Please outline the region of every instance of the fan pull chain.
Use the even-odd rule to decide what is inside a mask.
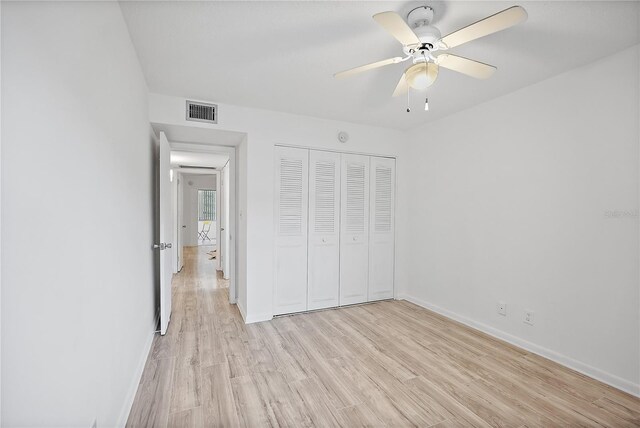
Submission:
[[[409,113],[410,113],[410,88],[407,88],[407,107],[406,112]]]
[[[428,76],[428,63],[425,54],[424,50],[422,53],[425,61],[425,75],[428,82],[429,77]],[[424,110],[427,111],[429,110],[428,95],[425,99],[425,103]]]

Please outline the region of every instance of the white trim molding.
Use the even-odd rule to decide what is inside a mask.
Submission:
[[[247,317],[246,310],[241,303],[239,299],[237,302],[237,306],[242,317],[245,323],[245,324],[249,324],[267,321],[273,320],[273,316],[271,313],[257,314]]]
[[[262,314],[256,314],[252,315],[247,318],[245,318],[245,324],[249,324],[261,322],[270,321],[273,319],[273,315],[270,313],[266,313]]]
[[[448,318],[466,325],[501,340],[548,359],[590,377],[640,398],[640,385],[594,367],[552,350],[530,342],[485,324],[481,323],[418,298],[404,294],[399,294],[397,299],[410,302]]]
[[[247,323],[246,318],[247,320],[246,314],[246,310],[240,300],[238,300],[236,304],[242,317],[245,322],[245,324]]]

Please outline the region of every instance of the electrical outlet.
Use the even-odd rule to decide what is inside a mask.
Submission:
[[[505,316],[506,316],[506,303],[504,302],[498,302],[497,306],[497,310],[498,314]]]
[[[530,325],[534,325],[534,312],[530,311],[525,311],[524,316],[524,323],[526,323]]]

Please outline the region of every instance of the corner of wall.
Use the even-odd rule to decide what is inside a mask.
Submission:
[[[398,295],[398,300],[405,300],[431,311],[485,333],[493,337],[543,357],[621,390],[640,398],[640,384],[631,382],[612,374],[581,362],[572,358],[505,332],[498,329],[443,308],[421,299],[406,294]]]

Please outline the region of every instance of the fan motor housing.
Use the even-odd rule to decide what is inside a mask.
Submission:
[[[438,50],[438,43],[441,38],[441,32],[437,27],[430,25],[434,16],[434,9],[429,6],[421,6],[411,10],[407,16],[407,22],[420,41],[420,45],[405,47],[405,54],[412,55],[422,55],[434,50]]]
[[[411,10],[407,16],[407,21],[410,27],[416,27],[422,25],[428,25],[433,20],[434,14],[434,9],[429,6],[421,6]]]
[[[414,32],[418,37],[423,44],[429,44],[435,46],[441,38],[441,33],[439,29],[434,26],[426,25],[421,25],[414,28]]]

